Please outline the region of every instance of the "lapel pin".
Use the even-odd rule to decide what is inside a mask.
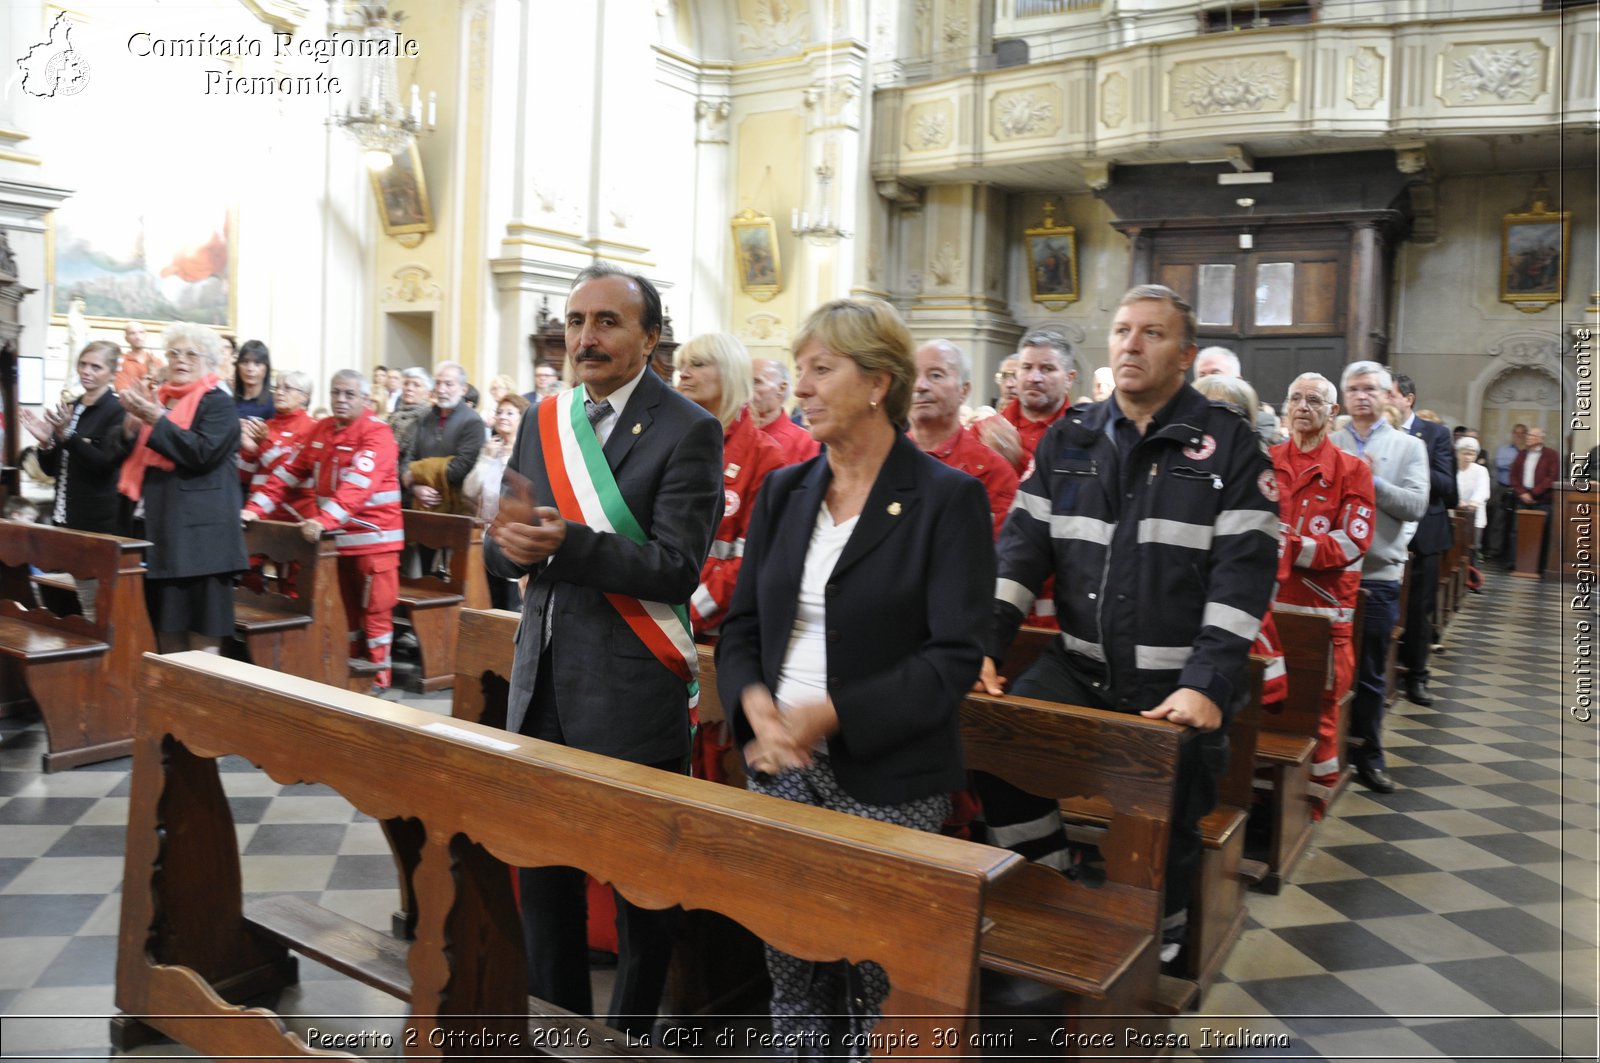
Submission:
[[[725,469],[725,478],[730,479],[736,479],[741,470],[741,465],[730,463]]]
[[[637,435],[641,433],[642,429],[642,425],[636,422],[632,429],[632,434]]]
[[[890,503],[887,508],[889,515],[894,516],[898,516],[902,511],[902,507],[900,502],[896,501]]]

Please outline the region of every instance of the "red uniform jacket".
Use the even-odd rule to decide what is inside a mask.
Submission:
[[[404,547],[404,529],[397,472],[397,449],[393,434],[383,421],[364,415],[347,426],[340,426],[333,416],[320,421],[308,435],[298,455],[279,467],[261,488],[262,501],[276,503],[290,487],[309,480],[315,492],[316,509],[312,517],[325,527],[338,532],[335,543],[340,556],[399,552]],[[253,495],[246,509],[263,516],[266,511]]]
[[[318,422],[301,409],[276,415],[267,422],[267,435],[258,450],[242,442],[236,461],[243,482],[253,502],[268,478],[295,457]],[[314,514],[316,506],[312,483],[306,482],[290,488],[279,501],[264,509],[262,515],[267,519],[298,522]],[[266,496],[261,495],[262,502],[267,502]]]
[[[702,571],[699,585],[690,598],[689,612],[694,633],[698,636],[710,633],[719,625],[728,608],[742,562],[746,533],[760,487],[770,472],[787,464],[782,445],[757,427],[745,409],[726,431],[723,448],[725,497],[723,515]]]
[[[1278,487],[1280,520],[1283,524],[1277,609],[1328,616],[1337,625],[1351,625],[1360,585],[1362,561],[1371,541],[1375,519],[1374,487],[1370,468],[1360,459],[1337,448],[1329,438],[1304,455],[1289,450],[1295,446],[1292,439],[1270,448]]]
[[[761,427],[761,431],[778,442],[784,455],[784,465],[796,464],[810,459],[820,452],[821,446],[806,430],[793,422],[786,413],[781,413],[773,422]]]
[[[1022,464],[1016,468],[1019,478],[1025,480],[1033,470],[1033,456],[1040,440],[1047,430],[1071,408],[1070,399],[1064,399],[1060,408],[1047,419],[1036,421],[1029,418],[1023,413],[1019,400],[1013,400],[1000,410],[998,414],[1016,428],[1020,436],[1024,457]]]
[[[1000,454],[984,444],[970,428],[964,426],[937,448],[926,452],[946,465],[972,475],[982,483],[988,495],[994,522],[994,535],[997,541],[1006,516],[1010,509],[1018,487],[1018,476],[1010,464]]]

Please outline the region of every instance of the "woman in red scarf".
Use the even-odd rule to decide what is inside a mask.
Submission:
[[[146,597],[160,653],[197,649],[218,653],[221,640],[234,632],[232,576],[247,567],[240,521],[235,459],[240,440],[240,421],[232,398],[220,388],[216,369],[222,343],[216,333],[204,326],[177,322],[165,334],[168,364],[167,380],[157,388],[148,381],[117,396],[128,415],[123,425],[126,436],[137,439],[120,472],[119,491],[142,506],[146,537],[153,543],[147,553]]]

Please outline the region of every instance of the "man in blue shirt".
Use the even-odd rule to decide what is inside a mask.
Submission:
[[[1512,428],[1511,441],[1498,447],[1493,456],[1494,492],[1487,516],[1488,524],[1484,541],[1484,556],[1486,560],[1505,556],[1508,549],[1508,540],[1514,520],[1515,497],[1510,485],[1510,469],[1517,456],[1526,446],[1527,425],[1519,423]]]

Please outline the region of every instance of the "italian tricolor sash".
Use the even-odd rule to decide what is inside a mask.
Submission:
[[[564,519],[582,523],[596,530],[617,534],[638,545],[648,540],[623,498],[581,401],[583,389],[578,386],[538,405],[538,424],[547,475],[558,509]],[[686,683],[691,711],[698,703],[698,657],[686,608],[608,592],[606,598],[661,663]]]

